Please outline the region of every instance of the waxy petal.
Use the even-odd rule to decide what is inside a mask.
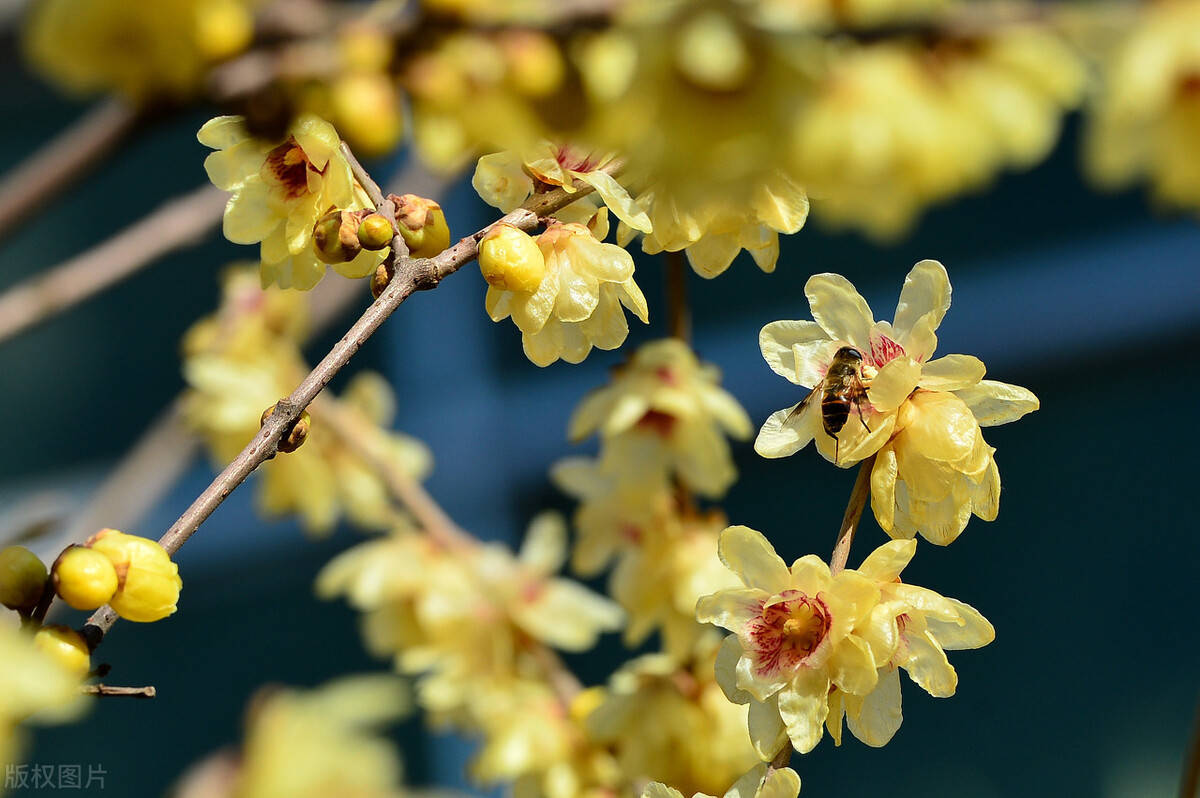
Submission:
[[[807,282],[805,288],[814,320],[821,326],[832,339],[849,343],[865,353],[870,347],[870,332],[874,322],[872,313],[866,301],[849,281],[840,275],[825,273],[812,276]]]
[[[780,558],[767,538],[757,531],[745,526],[730,526],[721,533],[718,543],[718,554],[722,562],[741,579],[748,588],[755,588],[775,595],[791,586],[791,575],[784,561]]]
[[[857,570],[865,576],[882,583],[895,581],[914,556],[916,551],[916,540],[892,540],[878,547],[864,560]]]
[[[923,260],[916,264],[906,277],[893,320],[893,326],[902,345],[921,319],[928,316],[926,321],[931,331],[937,329],[951,304],[951,287],[945,267],[936,260]]]
[[[779,692],[779,709],[793,747],[802,754],[810,752],[820,740],[823,733],[823,725],[828,714],[829,679],[819,670],[802,669],[788,686]]]
[[[889,742],[899,728],[902,722],[901,692],[899,674],[897,668],[888,668],[881,673],[876,688],[864,697],[854,713],[848,713],[847,723],[852,733],[861,741],[873,747],[880,747]]]
[[[979,384],[986,372],[986,368],[982,361],[972,355],[950,354],[923,364],[920,382],[921,387],[934,390],[947,391],[958,391]]]
[[[922,379],[922,366],[907,356],[902,355],[893,359],[880,369],[867,390],[869,400],[876,410],[883,412],[894,411],[906,400]]]
[[[1032,392],[1023,387],[992,380],[982,380],[976,385],[967,388],[955,390],[955,394],[967,405],[975,416],[980,426],[993,426],[1012,422],[1031,412],[1040,408],[1040,401]]]
[[[830,360],[840,344],[830,339],[822,327],[815,322],[803,320],[780,320],[765,325],[760,331],[759,342],[762,355],[772,370],[792,383],[812,388],[822,382]]]
[[[766,702],[750,701],[747,719],[748,730],[751,743],[759,757],[765,761],[770,761],[788,742],[788,736],[780,715],[776,699],[772,699]]]

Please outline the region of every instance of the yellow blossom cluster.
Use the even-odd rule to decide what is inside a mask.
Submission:
[[[546,512],[532,522],[519,552],[514,555],[506,546],[401,529],[381,539],[361,544],[332,560],[318,577],[317,591],[323,598],[343,595],[364,614],[364,633],[369,648],[378,654],[393,656],[400,672],[420,675],[417,699],[437,723],[481,736],[484,743],[473,767],[476,777],[485,782],[514,781],[525,784],[529,794],[561,798],[584,794],[596,775],[609,771],[587,744],[554,682],[545,646],[580,652],[591,648],[602,633],[618,630],[624,618],[619,606],[574,582],[554,576],[566,557],[566,528],[560,516]]]
[[[720,591],[699,600],[697,618],[729,630],[716,661],[716,677],[729,700],[748,705],[748,732],[761,760],[770,762],[787,743],[803,754],[817,746],[826,725],[839,743],[843,714],[853,735],[872,746],[884,745],[898,730],[902,716],[897,669],[904,669],[915,683],[937,698],[954,695],[958,678],[944,651],[984,646],[995,637],[992,627],[974,608],[921,587],[900,583],[899,575],[918,547],[914,540],[895,540],[878,547],[857,570],[834,572],[814,554],[798,559],[789,568],[762,534],[741,525],[725,529],[720,538],[720,557],[745,587]]]
[[[323,798],[333,795],[361,798],[398,798],[409,793],[401,786],[402,766],[394,745],[377,731],[409,713],[409,696],[398,678],[393,676],[348,676],[312,690],[268,688],[255,697],[248,714],[246,736],[239,756],[223,753],[202,761],[185,773],[173,794],[180,798]]]
[[[480,266],[489,285],[484,307],[496,323],[510,317],[521,332],[525,354],[536,365],[545,366],[561,358],[570,363],[580,363],[594,347],[610,351],[623,344],[629,332],[624,308],[646,323],[649,317],[645,298],[634,279],[634,260],[623,247],[602,242],[608,232],[607,210],[611,209],[623,222],[649,231],[649,219],[627,192],[605,169],[611,158],[586,154],[571,147],[544,142],[523,157],[504,151],[480,158],[472,183],[483,199],[506,213],[518,207],[536,191],[556,186],[574,192],[576,179],[594,188],[603,205],[589,194],[555,214],[541,234],[533,238],[516,228],[501,226],[481,242]]]
[[[81,677],[77,670],[66,665],[62,659],[36,643],[34,636],[18,629],[5,618],[0,621],[0,693],[4,697],[0,704],[0,766],[6,766],[19,760],[25,742],[21,723],[54,723],[74,720],[88,705],[79,691]]]
[[[586,396],[570,421],[569,436],[576,441],[598,433],[602,450],[597,458],[575,457],[556,463],[551,476],[559,487],[581,502],[574,519],[578,533],[572,563],[579,574],[592,577],[617,560],[610,577],[610,591],[627,611],[626,643],[636,645],[657,629],[662,633],[665,651],[684,661],[704,642],[703,630],[694,623],[693,609],[697,597],[727,585],[729,578],[716,559],[715,538],[726,522],[719,511],[702,512],[692,505],[691,494],[720,498],[737,477],[726,436],[746,439],[752,432],[748,416],[732,396],[719,387],[719,373],[713,366],[701,363],[687,345],[674,338],[644,344],[613,376],[612,383]]]
[[[1086,152],[1091,174],[1104,186],[1122,187],[1142,178],[1149,181],[1156,198],[1163,203],[1193,210],[1200,209],[1200,3],[1195,0],[1169,0],[1145,5],[1141,15],[1125,35],[1112,59],[1107,62],[1105,79],[1089,121]]]
[[[874,456],[871,477],[872,508],[879,525],[894,538],[911,538],[917,534],[938,545],[948,544],[962,532],[972,514],[993,521],[999,509],[1000,479],[993,455],[995,450],[984,442],[980,427],[1008,423],[1040,407],[1037,398],[1026,388],[985,379],[985,365],[969,354],[932,357],[937,345],[936,331],[950,305],[951,289],[946,269],[935,260],[919,262],[905,279],[893,322],[875,321],[870,307],[849,281],[836,274],[817,274],[805,284],[813,320],[788,320],[768,323],[760,333],[761,352],[773,371],[793,383],[813,390],[805,401],[771,414],[759,432],[754,449],[764,457],[786,457],[812,443],[824,457],[842,468]],[[828,372],[836,357],[844,361],[849,352],[855,373],[846,381],[838,378],[831,387]],[[832,429],[824,397],[841,398],[847,412],[840,429]]]
[[[257,432],[263,412],[290,393],[309,372],[298,347],[307,329],[305,296],[275,288],[261,289],[252,271],[238,267],[225,274],[221,307],[216,314],[195,324],[184,340],[184,375],[189,386],[184,408],[186,422],[203,437],[215,461],[222,465],[235,457]],[[318,534],[329,532],[342,514],[359,526],[376,529],[391,528],[399,518],[380,476],[321,419],[321,406],[348,416],[367,430],[378,451],[399,470],[417,480],[428,473],[433,459],[425,446],[413,438],[387,430],[395,412],[395,398],[383,377],[363,372],[352,379],[339,399],[327,398],[312,407],[313,425],[303,446],[293,452],[283,453],[263,465],[259,505],[268,515],[298,514],[307,529]]]
[[[210,65],[236,54],[249,45],[254,32],[253,12],[262,0],[157,0],[148,4],[126,0],[36,0],[31,6],[22,36],[26,55],[36,69],[69,92],[84,94],[112,91],[134,101],[189,98],[199,90]]]
[[[340,148],[342,142],[333,126],[315,115],[302,115],[293,122],[282,141],[265,141],[250,135],[243,118],[236,116],[217,117],[204,125],[198,133],[199,142],[217,151],[206,157],[205,168],[214,186],[232,193],[224,214],[223,233],[233,243],[250,244],[261,242],[261,275],[263,287],[276,284],[284,288],[311,289],[324,277],[325,266],[313,246],[314,225],[330,210],[352,211],[372,207],[364,189],[356,183],[349,164]],[[344,277],[361,278],[373,274],[385,253],[364,249],[347,261],[332,264]]]

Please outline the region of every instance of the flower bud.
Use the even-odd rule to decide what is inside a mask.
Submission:
[[[279,452],[290,453],[295,451],[306,441],[311,425],[311,417],[307,411],[302,411],[301,415],[287,435],[281,438],[277,448]],[[273,413],[277,405],[273,405],[264,411],[260,418],[260,428]]]
[[[497,224],[480,240],[478,262],[484,278],[490,285],[500,289],[530,293],[537,290],[545,274],[545,262],[543,254],[536,241],[521,229],[508,224]]]
[[[104,529],[89,539],[85,545],[105,555],[115,567],[119,583],[118,590],[108,603],[122,618],[137,622],[157,621],[174,613],[182,586],[177,567],[165,550],[156,541],[130,535],[111,529]]]
[[[389,258],[380,264],[372,278],[371,283],[371,290],[372,296],[377,300],[387,287],[394,275],[394,267]]]
[[[68,627],[57,625],[49,625],[43,627],[35,634],[33,644],[35,648],[43,652],[59,663],[64,669],[76,675],[82,680],[90,671],[90,650],[81,635]]]
[[[393,226],[386,217],[377,213],[372,213],[364,218],[357,229],[357,237],[362,248],[374,251],[380,250],[390,245],[394,232]]]
[[[109,602],[119,587],[117,572],[111,561],[102,553],[82,546],[74,545],[69,547],[58,557],[51,569],[56,592],[68,605],[77,610],[94,610]]]
[[[4,606],[14,610],[31,609],[37,605],[43,593],[47,576],[46,567],[34,553],[22,546],[12,546],[0,551],[0,601]]]
[[[353,212],[340,210],[333,208],[326,213],[315,223],[313,231],[313,246],[318,259],[328,264],[347,262],[353,260],[361,250],[357,233],[359,222],[357,214]]]
[[[400,196],[390,194],[388,198],[395,202],[397,227],[409,248],[411,257],[426,258],[435,256],[447,248],[450,242],[450,234],[444,213],[437,202],[411,194]]]

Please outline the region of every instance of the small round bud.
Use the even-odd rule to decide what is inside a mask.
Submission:
[[[394,275],[394,268],[389,259],[385,260],[377,269],[371,280],[371,290],[372,296],[377,300],[387,287]]]
[[[354,259],[361,250],[357,232],[359,223],[357,213],[333,208],[326,213],[314,224],[313,235],[313,246],[318,259],[328,264],[348,262]]]
[[[35,634],[33,644],[35,648],[47,654],[66,670],[77,675],[82,680],[90,671],[90,650],[81,635],[68,627],[57,625],[49,625],[43,627]]]
[[[411,256],[417,258],[427,258],[435,256],[447,248],[450,242],[450,233],[443,211],[437,202],[411,194],[401,195],[388,195],[395,204],[397,226],[409,249]]]
[[[290,453],[295,451],[306,441],[311,425],[311,417],[307,411],[302,411],[301,415],[288,433],[282,437],[277,447],[279,452]],[[260,427],[265,424],[268,419],[273,413],[278,405],[273,405],[264,411],[260,418]]]
[[[51,570],[57,594],[71,607],[78,610],[94,610],[109,602],[119,587],[117,572],[111,561],[103,553],[81,546],[75,545],[67,548],[54,563]]]
[[[182,585],[177,566],[160,544],[153,540],[125,534],[114,529],[105,529],[90,538],[85,545],[106,556],[114,566],[119,580],[118,589],[108,603],[122,618],[137,622],[153,622],[175,613]]]
[[[484,279],[491,285],[500,289],[530,293],[537,290],[545,274],[545,262],[543,254],[536,241],[521,229],[508,224],[497,224],[480,240],[478,262]]]
[[[17,610],[30,610],[37,605],[42,595],[47,577],[46,567],[34,553],[22,546],[12,546],[0,551],[0,602],[7,608]]]
[[[386,217],[377,213],[372,213],[364,218],[358,227],[357,236],[362,248],[374,251],[380,250],[390,245],[394,232],[393,226]]]

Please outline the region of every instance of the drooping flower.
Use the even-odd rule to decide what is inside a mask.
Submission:
[[[805,286],[815,321],[777,321],[764,326],[759,338],[763,356],[774,371],[795,384],[813,387],[816,393],[796,412],[798,405],[772,413],[761,429],[754,447],[763,457],[785,457],[814,442],[823,456],[843,468],[876,454],[872,508],[882,528],[894,537],[911,537],[919,531],[934,543],[948,543],[961,532],[972,513],[991,521],[997,512],[1000,484],[991,449],[983,440],[978,426],[1010,422],[1040,406],[1035,395],[1022,387],[984,379],[985,365],[972,355],[951,355],[930,359],[937,345],[936,330],[950,306],[950,286],[944,266],[930,259],[917,264],[905,279],[893,322],[876,322],[866,301],[843,276],[829,274],[815,275]],[[852,347],[862,358],[856,367],[865,393],[862,397],[849,396],[849,416],[835,439],[825,431],[820,390],[831,361],[842,347]]]
[[[539,285],[534,292],[516,291],[489,286],[485,302],[486,310],[493,321],[499,322],[511,316],[521,333],[524,352],[535,365],[546,366],[560,358],[570,363],[580,363],[594,347],[609,350],[619,347],[628,336],[628,326],[622,305],[644,322],[648,320],[646,300],[633,278],[634,264],[631,256],[621,247],[599,241],[584,224],[552,222],[536,239],[545,261],[545,272]]]
[[[880,585],[881,598],[861,630],[875,649],[893,652],[885,665],[880,668],[877,687],[866,695],[854,695],[835,690],[830,694],[827,727],[832,737],[840,744],[843,714],[851,731],[861,741],[876,747],[886,744],[898,729],[902,719],[899,669],[904,669],[912,680],[934,697],[949,697],[955,693],[957,676],[944,651],[980,648],[995,638],[994,628],[977,610],[962,602],[942,596],[931,590],[901,582],[899,576],[916,551],[916,541],[892,541],[879,547],[863,561],[857,571]]]
[[[1102,87],[1090,116],[1086,144],[1087,165],[1092,176],[1103,185],[1115,188],[1126,186],[1141,178],[1149,181],[1156,198],[1165,203],[1194,210],[1200,209],[1200,3],[1195,0],[1169,0],[1139,7],[1136,22],[1128,32],[1114,56],[1107,60]]]
[[[313,246],[313,226],[329,209],[358,210],[371,206],[364,189],[355,182],[348,162],[340,149],[341,140],[331,124],[309,113],[294,119],[283,142],[270,142],[254,138],[247,130],[241,116],[220,116],[203,125],[197,136],[201,143],[218,151],[207,156],[204,166],[214,186],[232,193],[224,214],[224,235],[233,243],[250,244],[261,242],[261,275],[264,288],[272,284],[308,291],[324,277],[325,264],[319,260]],[[385,252],[364,250],[347,262],[333,264],[334,269],[348,278],[360,278],[373,274]]]
[[[671,337],[642,345],[626,364],[616,369],[610,384],[589,394],[573,414],[567,435],[577,441],[597,432],[609,447],[633,436],[649,436],[660,440],[658,463],[642,463],[647,470],[657,467],[674,475],[693,491],[716,498],[724,493],[737,477],[725,435],[740,439],[748,438],[753,431],[749,418],[735,398],[720,387],[720,373],[713,365],[702,363],[686,343]]]
[[[818,744],[828,712],[828,696],[832,687],[852,695],[865,696],[876,688],[877,668],[885,664],[892,651],[874,652],[861,626],[880,599],[880,587],[871,579],[851,569],[831,575],[829,567],[813,554],[797,560],[789,569],[762,534],[743,526],[731,526],[722,533],[719,545],[720,558],[741,580],[745,588],[721,591],[701,598],[696,607],[696,619],[720,626],[734,633],[726,638],[716,662],[716,678],[731,701],[750,704],[748,723],[751,740],[763,761],[769,761],[790,740],[795,749],[805,754]]]

